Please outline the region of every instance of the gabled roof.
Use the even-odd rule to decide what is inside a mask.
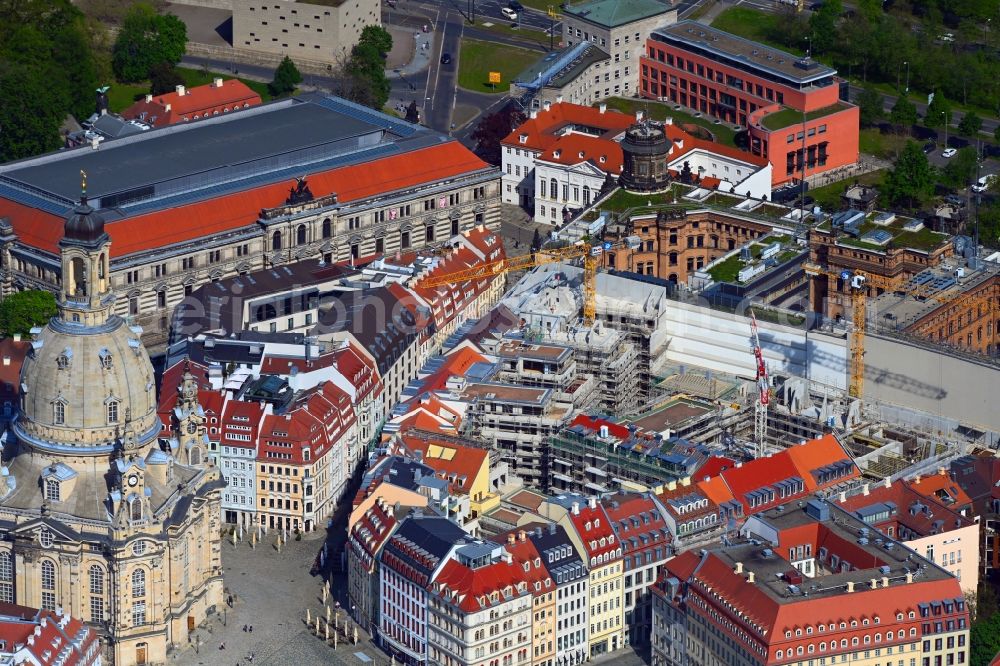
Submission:
[[[398,433],[397,439],[413,457],[418,454],[421,462],[435,470],[437,476],[448,481],[452,491],[463,494],[469,494],[475,481],[486,468],[489,452],[483,448],[464,445],[451,438],[437,437],[432,433],[411,429]]]
[[[534,118],[530,118],[516,128],[501,141],[503,145],[542,152],[554,147],[562,138],[562,132],[568,127],[583,126],[600,132],[600,138],[612,143],[611,139],[621,134],[636,121],[634,117],[614,110],[608,109],[603,112],[597,108],[564,102],[550,105],[548,109],[539,109]],[[519,140],[522,135],[526,136],[526,141]]]
[[[185,89],[183,95],[176,91],[153,96],[150,101],[140,100],[121,113],[126,119],[138,119],[157,128],[187,120],[193,120],[195,115],[209,117],[213,114],[227,113],[261,104],[261,96],[237,78],[212,83]]]
[[[485,609],[502,602],[509,601],[529,592],[527,588],[522,592],[518,590],[518,584],[525,582],[523,569],[512,562],[508,563],[502,560],[483,566],[472,568],[461,563],[454,559],[450,559],[435,579],[434,586],[440,589],[439,595],[458,606],[462,611],[469,613]],[[492,593],[497,593],[496,602],[491,601]]]
[[[908,482],[914,491],[931,499],[942,505],[959,511],[966,507],[971,509],[972,501],[968,495],[946,471],[940,470],[937,474],[916,478]]]

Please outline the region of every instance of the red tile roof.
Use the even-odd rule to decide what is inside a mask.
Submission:
[[[566,166],[572,166],[588,162],[605,173],[617,176],[621,173],[623,162],[623,153],[619,143],[614,140],[580,134],[572,133],[558,139],[555,143],[539,155],[536,159],[545,162],[560,164]]]
[[[724,456],[711,456],[692,474],[692,478],[697,479],[704,479],[707,477],[717,476],[727,469],[735,467],[736,462]]]
[[[965,508],[971,509],[972,501],[966,493],[952,478],[946,471],[935,474],[914,479],[908,482],[914,491],[931,499],[944,506],[960,511]]]
[[[570,427],[575,426],[580,426],[594,433],[599,433],[601,425],[607,427],[610,435],[622,440],[628,439],[630,433],[627,427],[620,425],[599,417],[594,417],[584,414],[579,414],[569,425]]]
[[[397,441],[404,447],[409,457],[413,458],[419,452],[421,462],[435,470],[437,476],[448,481],[452,492],[469,494],[476,479],[487,463],[488,453],[485,449],[461,444],[449,438],[438,438],[432,433],[415,430],[408,430],[397,434]],[[431,448],[436,446],[444,451],[432,457]]]
[[[394,515],[394,510],[381,500],[377,500],[368,509],[354,524],[348,538],[348,544],[365,564],[368,572],[373,573],[375,569],[374,564],[380,550],[392,535],[398,522]]]
[[[8,603],[0,603],[0,639],[4,646],[0,651],[3,656],[13,654],[21,660],[17,663],[32,663],[31,659],[42,666],[88,666],[99,662],[101,655],[97,634],[75,617]],[[24,653],[18,654],[22,649],[31,655],[29,659]]]
[[[888,488],[883,483],[869,489],[869,493],[852,495],[837,503],[845,510],[855,512],[875,504],[891,502],[895,505],[896,511],[880,521],[871,524],[885,534],[891,525],[894,537],[904,540],[909,540],[973,525],[972,519],[961,515],[958,511],[958,506],[950,506],[933,497],[917,492],[912,482],[900,480],[892,483]]]
[[[596,508],[591,508],[588,503],[584,503],[579,508],[579,513],[575,515],[571,509],[568,516],[586,551],[586,559],[606,556],[609,561],[616,559],[616,554],[621,545],[618,541],[611,526],[609,518],[602,504],[597,503]]]
[[[524,582],[523,569],[514,564],[501,561],[474,569],[463,565],[453,558],[447,562],[433,582],[434,590],[438,595],[446,599],[453,598],[453,602],[463,611],[469,613],[489,608],[495,605],[489,601],[489,595],[498,591],[500,602],[508,601],[524,594],[530,594],[526,588],[522,593],[517,591],[518,584]]]
[[[0,399],[9,400],[16,400],[20,394],[20,373],[23,362],[32,344],[26,340],[15,340],[11,338],[1,338],[0,343]]]
[[[144,99],[137,102],[122,112],[122,116],[128,119],[139,119],[158,128],[187,120],[194,120],[195,115],[208,117],[255,106],[261,104],[261,96],[238,79],[221,80],[221,87],[217,87],[214,83],[187,88],[183,97],[177,91],[154,96],[149,103]]]
[[[502,144],[539,151],[546,151],[558,142],[560,132],[568,126],[581,126],[603,130],[602,135],[608,139],[622,133],[635,122],[635,117],[613,110],[608,110],[603,113],[597,108],[569,103],[558,103],[550,106],[549,110],[539,109],[535,118],[530,118],[516,128],[502,140]],[[525,143],[520,140],[521,134],[527,136]]]
[[[106,229],[112,240],[111,255],[117,257],[190,241],[254,224],[261,210],[282,204],[287,196],[288,182],[279,182],[194,203],[125,218],[108,223]],[[457,141],[444,143],[398,155],[394,155],[351,166],[342,167],[309,175],[309,185],[316,198],[336,193],[340,202],[345,203],[438,181],[490,167]],[[58,253],[57,243],[63,236],[64,218],[0,198],[0,215],[9,217],[17,235],[26,244],[51,253]]]
[[[554,590],[554,583],[540,554],[532,540],[527,538],[526,526],[504,533],[500,533],[495,537],[496,542],[504,544],[505,549],[511,554],[514,564],[521,569],[521,577],[528,585],[529,591],[535,596],[542,596]]]

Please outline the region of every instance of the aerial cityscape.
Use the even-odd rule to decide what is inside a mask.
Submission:
[[[575,666],[998,666],[1000,652],[1000,0],[61,0],[0,1],[0,666]]]

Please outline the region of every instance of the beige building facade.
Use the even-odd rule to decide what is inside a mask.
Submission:
[[[328,62],[334,64],[340,63],[342,57],[349,55],[366,25],[381,25],[381,0],[321,0],[310,3],[285,0],[233,0],[233,47],[255,50],[296,58]]]
[[[110,243],[102,217],[87,205],[85,197],[68,219],[60,246],[62,280],[58,316],[35,334],[21,373],[21,404],[4,447],[0,499],[0,601],[67,612],[88,622],[100,635],[108,661],[121,665],[165,663],[172,648],[187,644],[189,633],[222,603],[223,588],[220,546],[220,490],[225,484],[216,468],[205,463],[205,431],[198,418],[185,419],[182,436],[171,444],[160,440],[153,370],[140,338],[141,331],[113,314],[114,298],[108,264]],[[186,413],[196,414],[197,388],[193,386],[182,396]]]

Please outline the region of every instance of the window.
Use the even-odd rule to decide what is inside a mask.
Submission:
[[[276,231],[272,235],[271,250],[280,250],[282,247],[281,231]]]
[[[13,586],[13,569],[11,559],[10,551],[2,551],[0,554],[0,601],[4,602],[13,603],[14,599]]]
[[[296,241],[298,245],[304,245],[307,241],[307,232],[306,227],[303,223],[297,227],[296,237]]]
[[[132,622],[134,626],[139,626],[146,623],[146,606],[145,601],[138,601],[133,603],[132,608]]]
[[[326,239],[332,237],[332,224],[331,219],[327,218],[322,221],[322,238]]]
[[[54,424],[61,425],[65,424],[65,404],[62,402],[55,402],[53,405],[53,418]]]
[[[54,479],[45,479],[45,498],[49,501],[61,501],[60,485],[58,481]]]
[[[54,611],[56,606],[56,597],[55,593],[56,577],[56,568],[54,563],[49,560],[43,560],[41,564],[41,574],[42,606],[44,609]]]
[[[140,598],[145,596],[146,592],[146,573],[144,569],[140,568],[134,570],[131,576],[132,592],[132,598]]]
[[[107,403],[107,424],[115,424],[119,422],[119,402],[116,400],[112,400]]]

